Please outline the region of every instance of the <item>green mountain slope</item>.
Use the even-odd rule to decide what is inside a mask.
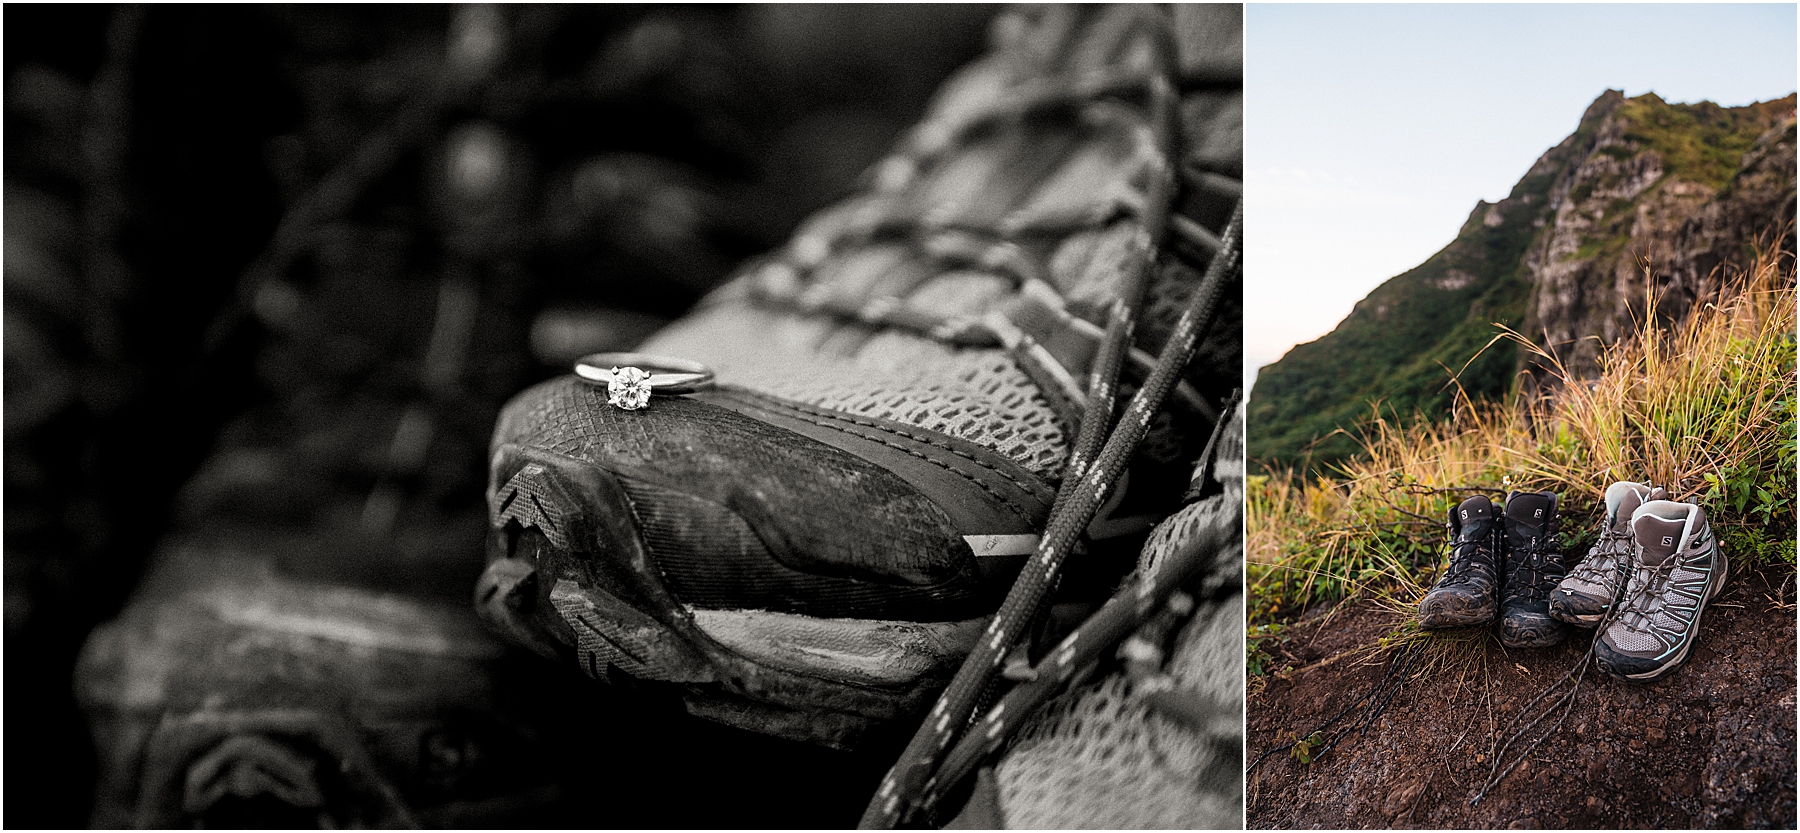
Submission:
[[[1543,155],[1499,204],[1479,203],[1451,243],[1418,266],[1388,281],[1364,298],[1332,333],[1294,349],[1260,371],[1247,408],[1250,456],[1268,468],[1324,466],[1358,451],[1354,433],[1377,412],[1389,420],[1447,414],[1458,386],[1474,398],[1499,399],[1513,388],[1521,366],[1518,350],[1503,342],[1482,351],[1503,324],[1589,359],[1600,340],[1611,341],[1630,328],[1644,297],[1640,261],[1648,256],[1657,268],[1659,288],[1677,313],[1703,294],[1711,267],[1735,258],[1769,225],[1793,214],[1793,97],[1740,108],[1668,104],[1652,94],[1630,99],[1610,90],[1588,107],[1575,133]]]

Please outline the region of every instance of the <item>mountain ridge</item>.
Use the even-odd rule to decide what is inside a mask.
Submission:
[[[1509,341],[1490,344],[1502,323],[1552,350],[1579,376],[1594,369],[1600,345],[1631,331],[1643,313],[1645,292],[1641,261],[1647,257],[1657,287],[1659,321],[1678,320],[1694,303],[1719,289],[1708,282],[1720,266],[1745,262],[1750,246],[1771,228],[1784,229],[1780,246],[1793,252],[1794,95],[1730,109],[1710,103],[1669,104],[1653,93],[1630,98],[1609,89],[1586,108],[1575,131],[1540,156],[1500,202],[1479,201],[1450,243],[1418,265],[1388,280],[1360,301],[1330,334],[1296,347],[1259,373],[1248,407],[1251,457],[1267,468],[1326,466],[1357,451],[1354,431],[1377,413],[1390,420],[1447,414],[1459,387],[1475,398],[1500,399],[1515,389],[1516,378],[1534,389],[1548,378],[1544,367],[1526,360]]]

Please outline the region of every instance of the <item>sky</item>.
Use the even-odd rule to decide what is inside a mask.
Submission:
[[[1540,155],[1574,131],[1585,108],[1608,87],[1634,96],[1653,91],[1669,102],[1711,101],[1729,107],[1786,96],[1796,88],[1796,12],[1793,4],[1699,5],[1252,5],[1246,7],[1245,128],[1245,369],[1247,390],[1258,368],[1279,359],[1289,348],[1327,334],[1371,290],[1447,245],[1479,200],[1499,201]]]

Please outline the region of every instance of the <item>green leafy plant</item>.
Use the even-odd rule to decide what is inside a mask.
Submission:
[[[1283,642],[1287,639],[1283,624],[1275,622],[1269,622],[1250,627],[1246,640],[1246,668],[1249,675],[1255,677],[1262,677],[1270,671],[1276,659],[1265,647],[1269,641]]]
[[[1315,754],[1325,742],[1325,737],[1321,731],[1316,731],[1307,737],[1296,742],[1289,751],[1291,757],[1303,764],[1311,764],[1315,759]]]

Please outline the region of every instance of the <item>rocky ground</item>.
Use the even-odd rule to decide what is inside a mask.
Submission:
[[[1377,720],[1310,765],[1283,753],[1264,760],[1247,781],[1248,828],[1794,828],[1796,823],[1796,626],[1793,569],[1734,566],[1732,580],[1707,610],[1699,642],[1684,666],[1651,685],[1627,684],[1590,672],[1563,727],[1474,807],[1469,804],[1489,775],[1494,747],[1512,716],[1588,651],[1591,631],[1581,630],[1553,649],[1504,649],[1495,635],[1451,653],[1452,662],[1413,674]],[[1252,679],[1246,741],[1249,761],[1334,717],[1379,683],[1391,659],[1352,654],[1390,632],[1398,615],[1368,602],[1353,602],[1295,625],[1291,639],[1273,650],[1279,669],[1260,686]]]

